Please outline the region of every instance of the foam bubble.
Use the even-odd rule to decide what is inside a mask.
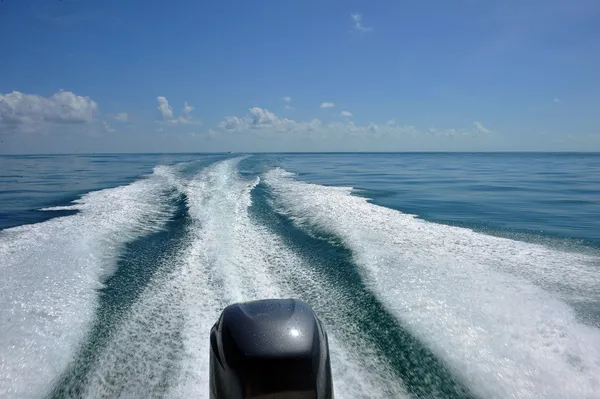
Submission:
[[[42,223],[11,228],[0,232],[0,270],[3,277],[0,282],[0,397],[36,398],[44,396],[71,360],[93,320],[98,289],[102,287],[102,280],[114,270],[122,246],[138,237],[161,228],[172,215],[171,194],[177,177],[169,167],[157,167],[149,177],[125,186],[88,193],[68,208],[81,211],[74,215],[52,219]]]
[[[572,309],[562,299],[571,295],[592,297],[600,286],[598,273],[589,264],[598,261],[586,256],[559,252],[542,246],[489,236],[464,229],[427,222],[394,210],[370,204],[366,199],[350,195],[351,188],[328,187],[295,181],[289,173],[274,169],[266,174],[266,181],[275,194],[282,211],[288,214],[301,226],[308,225],[338,236],[352,252],[366,282],[400,321],[442,358],[479,394],[485,397],[554,398],[572,397],[585,398],[600,397],[600,330],[578,322]],[[563,286],[580,289],[577,294],[560,291]]]

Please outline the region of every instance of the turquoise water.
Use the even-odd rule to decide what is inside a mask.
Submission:
[[[311,304],[325,323],[330,336],[336,398],[377,397],[600,397],[600,154],[411,154],[211,154],[0,156],[0,350],[0,397],[208,397],[208,332],[223,307],[230,302],[268,297],[298,296]]]

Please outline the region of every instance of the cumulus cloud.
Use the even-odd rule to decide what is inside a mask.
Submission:
[[[378,131],[379,127],[377,124],[371,123],[367,126],[367,130],[370,132],[375,133]]]
[[[129,120],[129,118],[128,113],[124,112],[122,112],[114,115],[113,118],[114,119],[117,121],[122,122],[128,122]]]
[[[475,121],[474,124],[477,132],[487,134],[491,134],[492,132],[491,130],[485,127],[482,123]]]
[[[355,123],[351,118],[342,118],[332,122],[325,122],[319,119],[297,120],[285,118],[261,107],[252,107],[244,116],[228,116],[218,124],[219,139],[232,143],[244,143],[247,147],[256,144],[257,152],[264,146],[286,150],[297,148],[308,148],[326,150],[398,151],[403,150],[426,151],[455,150],[478,150],[483,149],[495,140],[496,135],[482,134],[481,128],[488,130],[483,124],[466,126],[466,128],[437,128],[423,129],[398,123],[394,120],[380,123],[376,121],[364,124]]]
[[[194,109],[194,107],[185,102],[183,110],[180,116],[176,118],[173,117],[173,110],[168,101],[164,96],[158,96],[157,99],[157,108],[161,115],[162,121],[172,124],[191,125],[197,125],[201,123],[199,121],[194,119],[191,114]]]
[[[320,108],[324,109],[327,108],[331,108],[335,107],[335,104],[331,102],[323,102],[320,104]]]
[[[173,111],[166,98],[162,96],[158,96],[157,99],[157,108],[159,111],[161,115],[163,120],[168,120],[172,119],[173,115]]]
[[[365,27],[362,23],[362,15],[357,13],[351,14],[351,16],[353,22],[353,28],[358,31],[363,32],[367,32],[372,31],[372,27]]]
[[[350,112],[345,110],[340,113],[340,116],[345,117],[351,117],[354,115]]]
[[[269,111],[258,107],[254,107],[249,110],[252,116],[252,125],[271,125],[279,122],[279,118],[275,116],[276,115]]]
[[[286,118],[281,118],[266,109],[258,107],[249,108],[249,114],[243,117],[230,116],[226,118],[218,124],[218,127],[224,130],[232,132],[241,131],[250,129],[261,130],[286,131],[290,130],[296,126],[296,122]]]
[[[413,126],[400,125],[393,120],[383,124],[370,123],[366,125],[357,125],[351,120],[329,123],[325,123],[318,119],[314,119],[307,121],[298,121],[278,116],[264,108],[252,107],[246,116],[228,116],[217,125],[221,132],[249,135],[255,135],[261,137],[274,139],[280,137],[288,139],[293,138],[302,138],[314,140],[345,140],[349,138],[363,139],[408,140],[435,143],[456,139],[471,140],[481,137],[482,129],[488,130],[481,124],[477,125],[472,129],[440,129],[432,128],[428,130],[420,130]]]
[[[235,116],[229,116],[219,123],[218,126],[220,128],[227,131],[235,131],[242,130],[248,127],[248,124],[245,118],[239,118]]]
[[[92,122],[98,108],[97,104],[88,97],[78,96],[71,92],[65,91],[59,91],[48,97],[32,94],[24,94],[17,91],[5,94],[0,94],[0,131],[8,132],[13,131],[34,131],[52,124],[79,124]]]

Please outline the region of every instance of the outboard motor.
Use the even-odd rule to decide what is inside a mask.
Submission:
[[[294,299],[272,299],[233,304],[225,308],[220,317],[211,330],[210,339],[210,399],[238,399],[245,398],[268,399],[293,399],[298,398],[333,399],[333,389],[327,335],[320,321],[313,311],[305,302]]]

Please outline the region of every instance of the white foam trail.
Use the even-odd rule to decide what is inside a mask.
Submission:
[[[347,320],[347,316],[355,312],[355,305],[332,284],[330,283],[314,269],[309,268],[300,260],[291,255],[289,260],[279,268],[280,283],[284,290],[308,301],[317,311],[323,319],[328,316],[324,322],[328,331],[335,398],[405,398],[409,397],[402,383],[388,364],[381,360],[375,350],[364,339],[361,333],[361,326]]]
[[[268,276],[268,266],[265,261],[264,247],[257,237],[248,216],[248,208],[251,204],[250,193],[259,180],[243,181],[237,175],[236,168],[239,160],[228,160],[216,164],[204,171],[184,189],[187,199],[188,211],[194,223],[190,229],[190,243],[182,259],[183,264],[180,289],[183,293],[184,320],[183,335],[184,356],[180,375],[170,397],[187,397],[208,398],[209,352],[209,333],[221,310],[228,304],[240,301],[281,296],[280,292]]]
[[[257,299],[295,296],[296,292],[289,285],[289,276],[303,277],[305,283],[314,283],[307,266],[276,237],[261,226],[255,224],[248,215],[248,208],[251,204],[250,191],[259,181],[247,182],[240,179],[236,172],[237,160],[229,160],[218,164],[200,179],[195,180],[187,189],[189,212],[202,228],[197,230],[195,238],[186,259],[190,272],[197,273],[200,265],[205,265],[205,274],[187,280],[188,309],[190,309],[186,339],[187,359],[183,383],[178,388],[176,397],[208,397],[208,376],[209,330],[223,307],[231,302]],[[352,354],[352,349],[336,340],[335,333],[330,331],[336,398],[370,398],[385,397],[381,392],[394,391],[397,397],[405,396],[397,381],[382,382],[377,374],[386,368],[382,366],[372,370],[365,370],[364,365],[370,362],[379,366],[377,360],[358,348]],[[204,307],[205,311],[199,311],[198,304],[212,297],[211,306]],[[201,287],[196,283],[204,277],[210,285]]]
[[[0,365],[0,398],[38,398],[47,394],[52,385],[73,358],[92,321],[97,301],[97,291],[102,285],[101,280],[114,270],[122,246],[142,235],[159,230],[172,215],[170,195],[176,178],[171,168],[160,166],[147,178],[125,186],[88,193],[69,208],[81,211],[75,215],[52,219],[42,223],[11,228],[0,232]]]
[[[134,306],[128,319],[104,352],[88,385],[87,397],[152,397],[161,395],[161,383],[168,379],[168,398],[209,398],[209,333],[221,310],[231,302],[257,299],[295,296],[294,290],[288,282],[291,274],[301,278],[326,298],[328,291],[319,291],[326,288],[310,282],[313,278],[308,269],[278,238],[250,219],[248,208],[251,204],[251,191],[259,180],[243,181],[237,174],[238,160],[227,160],[211,166],[202,171],[184,187],[191,223],[179,254],[171,261],[176,263],[173,271],[157,277]],[[396,397],[405,397],[398,382],[378,375],[385,368],[366,350],[357,349],[353,351],[341,342],[330,329],[330,336],[336,398],[384,398],[394,391]],[[176,376],[163,379],[165,370],[171,368]],[[175,359],[169,357],[178,346],[180,350]],[[375,372],[363,368],[368,364],[374,365]]]
[[[273,190],[282,209],[301,225],[307,224],[336,235],[351,249],[367,283],[387,306],[403,323],[465,379],[476,393],[488,398],[600,398],[600,330],[578,323],[573,311],[563,300],[539,287],[562,283],[574,287],[580,285],[590,293],[599,288],[598,275],[590,270],[586,256],[559,252],[537,245],[484,235],[470,230],[426,222],[394,210],[371,204],[365,199],[351,195],[351,188],[328,187],[295,181],[292,174],[274,169],[266,174],[266,182]],[[523,276],[528,276],[536,285]]]
[[[48,207],[38,209],[41,211],[61,211],[74,210],[78,210],[80,205],[76,203],[72,205],[60,206]]]
[[[138,398],[163,397],[165,388],[178,373],[180,366],[181,337],[179,335],[183,327],[187,309],[182,306],[184,302],[181,284],[184,277],[181,267],[171,272],[163,271],[169,266],[165,264],[157,272],[138,301],[133,305],[123,325],[112,333],[109,342],[84,382],[85,392],[81,397],[96,398],[111,398],[115,397]]]

